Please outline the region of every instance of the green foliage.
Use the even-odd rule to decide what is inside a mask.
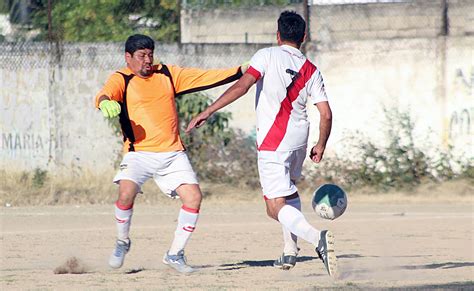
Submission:
[[[474,159],[471,158],[467,163],[462,163],[461,166],[460,176],[461,178],[465,178],[473,182],[474,185]]]
[[[0,14],[5,14],[9,12],[8,4],[7,1],[0,1]]]
[[[254,187],[258,185],[258,179],[257,168],[255,160],[256,153],[255,142],[252,138],[247,137],[244,133],[230,129],[228,125],[231,118],[231,114],[227,112],[217,112],[213,114],[203,126],[189,134],[185,134],[184,130],[191,119],[196,115],[202,111],[211,103],[211,99],[206,95],[202,93],[194,93],[177,98],[177,108],[180,121],[181,137],[187,148],[188,154],[195,170],[201,179],[214,182],[229,183],[239,186],[245,186]]]
[[[395,110],[384,110],[387,121],[385,132],[388,143],[384,145],[376,143],[359,133],[348,138],[345,147],[350,154],[350,158],[337,157],[333,158],[325,158],[324,162],[317,167],[311,167],[309,177],[322,177],[322,180],[340,184],[347,188],[358,188],[366,186],[384,190],[393,189],[412,189],[426,180],[438,181],[451,180],[457,178],[474,178],[473,171],[474,160],[453,155],[453,148],[449,147],[445,150],[439,149],[429,144],[424,145],[424,150],[416,144],[414,132],[415,124],[408,113]]]
[[[34,10],[42,6],[41,1],[14,0],[3,0],[0,4],[0,13],[9,13],[9,21],[12,23],[27,26],[31,25],[31,20],[30,15]]]
[[[388,122],[386,136],[390,142],[387,147],[378,148],[371,141],[361,142],[359,148],[362,152],[362,157],[365,162],[360,175],[369,177],[370,181],[376,185],[383,185],[398,188],[406,185],[410,186],[420,184],[422,178],[430,177],[429,166],[429,161],[425,153],[415,146],[413,131],[415,126],[408,113],[389,110],[384,110]]]
[[[202,93],[194,93],[178,97],[176,101],[177,105],[178,115],[180,121],[181,137],[185,145],[196,147],[200,147],[202,142],[207,142],[201,137],[206,136],[211,136],[219,140],[224,146],[227,145],[232,134],[232,131],[228,129],[228,123],[231,118],[231,114],[227,112],[218,112],[212,115],[202,127],[197,131],[193,131],[190,135],[184,134],[184,130],[189,122],[193,117],[207,108],[211,104],[211,99],[206,95]]]
[[[177,10],[177,2],[170,0],[129,0],[125,1],[107,0],[86,0],[80,1],[70,0],[53,1],[52,16],[52,27],[54,39],[65,41],[82,41],[86,42],[101,41],[123,41],[130,35],[136,33],[147,34],[157,41],[172,42],[178,40],[178,32],[179,14]],[[48,33],[47,1],[40,1],[40,5],[32,12],[32,22],[34,27],[40,29],[39,39],[47,39]]]
[[[47,176],[47,171],[39,168],[36,168],[34,171],[33,175],[32,182],[33,187],[38,188],[39,188],[43,187],[48,177]],[[23,179],[23,176],[22,177]]]

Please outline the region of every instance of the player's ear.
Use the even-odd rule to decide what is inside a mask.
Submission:
[[[281,32],[277,31],[277,42],[279,46],[281,43],[281,38],[280,33]]]
[[[307,40],[307,36],[306,31],[303,36],[301,44],[302,43],[303,43]]]
[[[133,56],[133,55],[128,52],[125,52],[125,57],[126,63],[129,63]]]

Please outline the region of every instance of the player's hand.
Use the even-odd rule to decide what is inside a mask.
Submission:
[[[209,117],[210,115],[204,111],[205,112],[202,112],[192,119],[188,125],[188,126],[185,131],[187,133],[189,133],[192,129],[201,127],[206,121]]]
[[[116,117],[120,114],[121,110],[120,104],[116,101],[112,100],[104,100],[100,102],[99,107],[103,114],[105,118],[112,118]]]
[[[325,149],[325,147],[317,144],[311,149],[309,157],[313,162],[318,163],[322,160]]]
[[[247,62],[242,63],[240,67],[241,73],[244,74],[246,72],[250,65],[250,61],[245,61]]]

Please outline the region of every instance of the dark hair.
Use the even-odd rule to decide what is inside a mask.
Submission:
[[[283,11],[280,15],[278,19],[278,30],[280,34],[280,39],[284,41],[289,41],[294,43],[300,46],[304,39],[306,24],[304,20],[300,15],[293,11]]]
[[[153,39],[145,35],[137,34],[129,36],[125,44],[125,52],[127,52],[133,55],[134,52],[141,49],[147,49],[154,50],[154,43]]]

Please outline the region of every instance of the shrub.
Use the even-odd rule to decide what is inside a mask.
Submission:
[[[390,110],[384,109],[387,121],[385,131],[387,144],[376,143],[369,138],[358,132],[344,139],[348,142],[343,147],[352,153],[343,157],[338,156],[327,158],[317,167],[309,167],[307,176],[313,179],[317,176],[321,180],[340,184],[347,188],[358,188],[367,186],[385,190],[392,189],[410,189],[426,180],[439,181],[450,180],[456,178],[473,178],[473,158],[465,158],[462,154],[454,155],[452,146],[445,149],[438,148],[428,143],[423,148],[415,142],[414,130],[416,126],[409,113],[396,110]]]
[[[231,113],[227,112],[217,112],[213,114],[203,126],[189,134],[185,134],[184,130],[192,118],[207,107],[211,103],[211,99],[206,95],[202,93],[196,93],[183,96],[177,99],[177,108],[180,121],[181,137],[187,148],[188,154],[196,172],[201,179],[207,181],[232,184],[236,186],[242,186],[255,187],[259,184],[256,161],[256,157],[255,140],[247,136],[242,131],[230,129],[228,125],[231,118]]]
[[[32,182],[33,187],[38,188],[39,188],[43,187],[47,179],[47,171],[39,168],[36,168],[34,171],[33,175]],[[27,176],[25,177],[22,176],[22,179],[27,179]]]

